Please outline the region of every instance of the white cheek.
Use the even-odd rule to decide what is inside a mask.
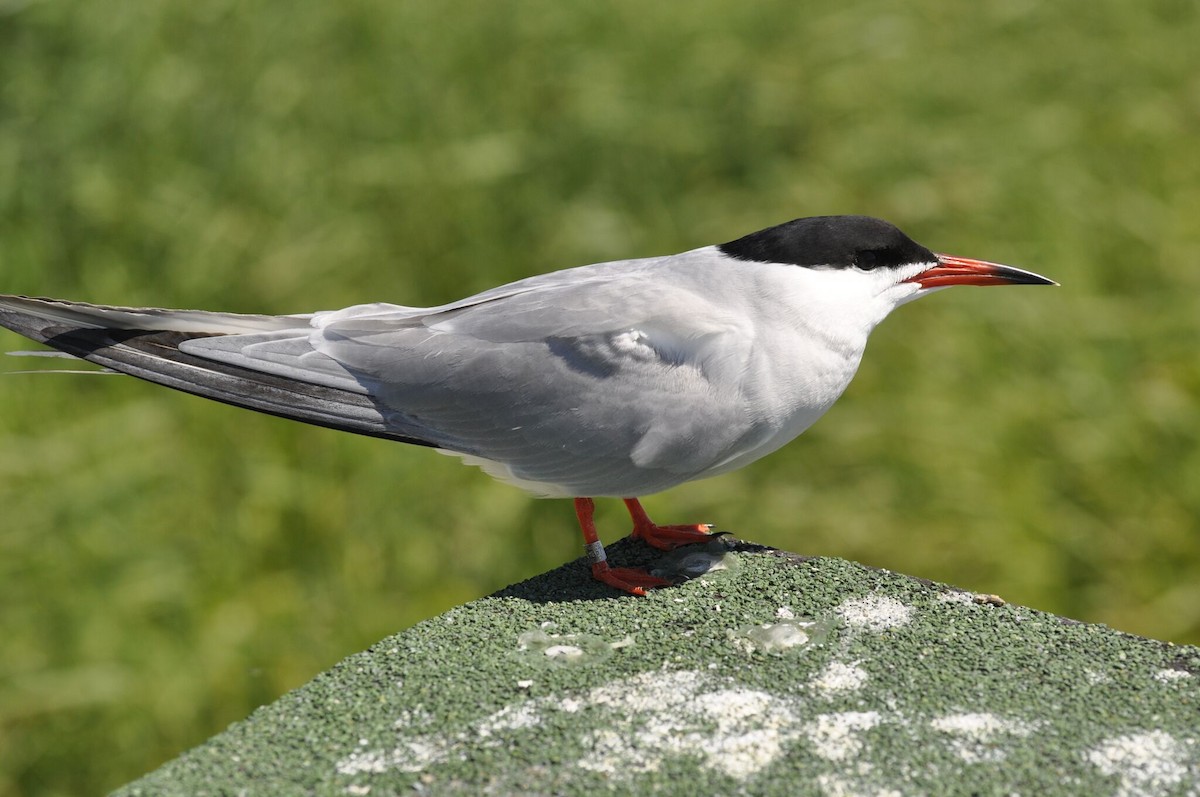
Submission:
[[[865,336],[900,300],[895,291],[900,290],[907,296],[909,286],[897,286],[895,273],[883,269],[867,272],[850,269],[797,269],[800,279],[795,290],[787,299],[804,323],[818,327],[832,334],[843,334],[857,341]]]
[[[943,288],[924,289],[918,283],[906,281],[937,265],[935,262],[915,264],[906,268],[900,276],[900,281],[892,285],[885,291],[889,299],[893,300],[895,307],[904,304]]]
[[[900,283],[893,289],[892,296],[895,297],[895,304],[898,306],[912,301],[921,297],[943,289],[948,286],[924,289],[915,283]]]

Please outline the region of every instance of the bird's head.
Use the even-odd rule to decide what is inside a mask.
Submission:
[[[935,290],[956,285],[1056,285],[1054,281],[1025,270],[990,262],[937,253],[917,243],[892,224],[873,217],[847,215],[802,218],[756,232],[719,246],[721,253],[738,260],[800,266],[821,274],[822,290],[858,301],[868,297],[879,299],[884,312]]]

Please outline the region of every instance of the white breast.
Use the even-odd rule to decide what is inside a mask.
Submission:
[[[891,311],[894,302],[881,296],[869,274],[841,269],[818,270],[786,265],[746,264],[730,301],[739,303],[739,311],[753,320],[754,346],[742,378],[742,389],[751,412],[756,416],[755,432],[746,437],[740,449],[705,471],[705,476],[728,472],[753,462],[787,444],[819,419],[843,393],[858,369],[870,331]]]

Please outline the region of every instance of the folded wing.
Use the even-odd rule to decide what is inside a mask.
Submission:
[[[587,267],[525,280],[452,304],[430,309],[377,304],[312,314],[269,316],[99,306],[20,297],[0,297],[0,325],[84,359],[153,382],[234,405],[336,429],[434,447],[461,456],[499,478],[543,495],[644,495],[684,482],[734,454],[754,432],[738,386],[754,337],[700,292],[675,284],[668,301],[660,294],[670,280],[647,278],[655,264],[638,262]]]

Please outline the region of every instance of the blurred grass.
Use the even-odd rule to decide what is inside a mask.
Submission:
[[[1021,265],[1060,279],[1061,290],[952,291],[901,310],[877,332],[857,380],[837,407],[799,442],[748,470],[649,499],[651,513],[668,521],[710,520],[745,537],[796,551],[844,556],[1157,638],[1200,643],[1200,148],[1200,11],[1185,1],[1032,3],[724,2],[571,4],[526,0],[490,2],[0,2],[0,290],[102,302],[266,312],[301,311],[375,300],[429,305],[532,273],[599,260],[682,251],[800,215],[854,211],[888,217],[934,249]],[[96,793],[131,779],[387,633],[578,555],[580,545],[568,504],[533,501],[444,456],[242,412],[117,377],[0,376],[0,796]],[[625,532],[618,507],[600,507],[609,540]],[[28,348],[17,336],[3,334],[0,350]]]

